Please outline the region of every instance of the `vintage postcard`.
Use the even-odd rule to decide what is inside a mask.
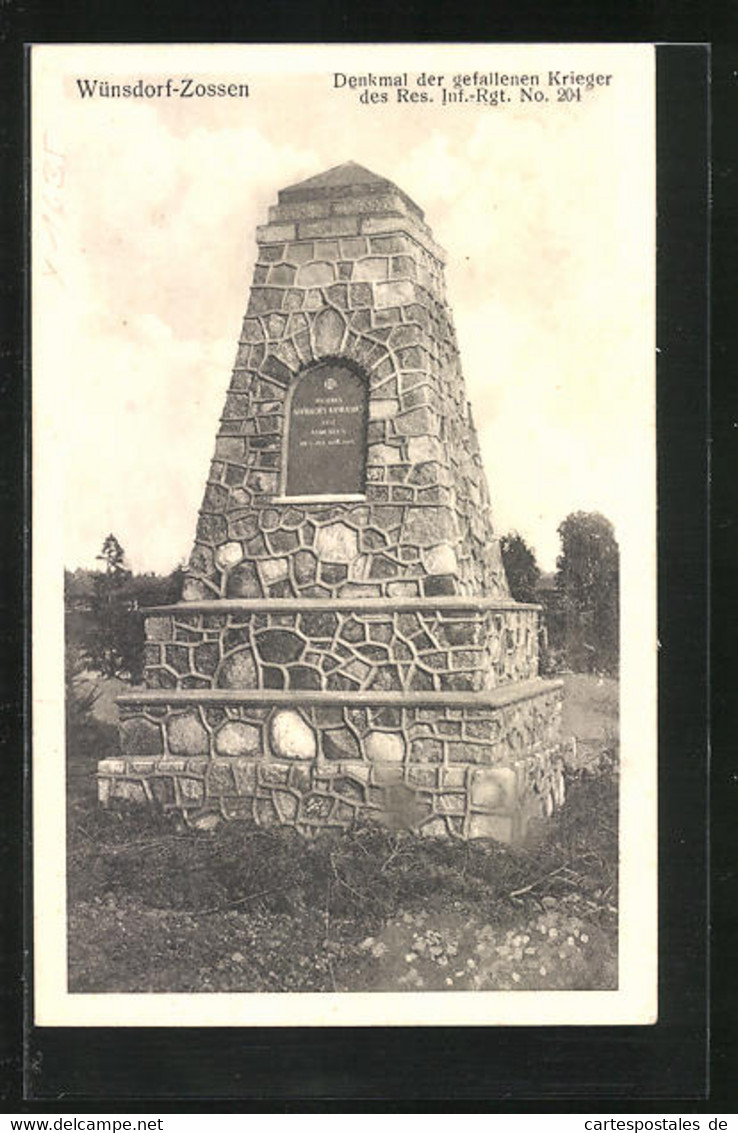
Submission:
[[[652,45],[68,45],[31,48],[32,177],[34,1022],[41,1026],[650,1024],[657,1020],[655,309],[655,59]]]

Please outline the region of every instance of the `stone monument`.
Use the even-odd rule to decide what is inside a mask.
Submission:
[[[147,611],[145,687],[119,697],[121,756],[98,764],[99,794],[104,805],[120,797],[180,812],[189,823],[208,826],[224,818],[293,826],[305,834],[373,819],[431,836],[519,840],[532,813],[550,813],[563,799],[560,747],[561,685],[538,677],[538,607],[512,601],[491,520],[489,498],[445,292],[443,257],[417,205],[392,182],[350,162],[281,191],[265,225],[257,229],[258,259],[180,603]]]

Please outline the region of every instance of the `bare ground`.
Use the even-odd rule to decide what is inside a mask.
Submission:
[[[569,797],[558,818],[534,831],[529,846],[513,849],[489,843],[454,844],[364,827],[306,842],[289,829],[265,830],[232,823],[209,834],[180,829],[171,819],[126,811],[100,812],[94,798],[95,761],[115,744],[114,705],[108,688],[95,706],[92,719],[71,738],[69,766],[69,989],[74,992],[148,992],[607,989],[617,987],[617,683],[574,674],[566,678],[565,729],[577,736],[575,764],[569,770]]]

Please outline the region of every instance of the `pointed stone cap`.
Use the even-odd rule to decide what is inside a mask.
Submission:
[[[284,242],[365,235],[376,236],[401,232],[409,235],[441,265],[445,262],[445,256],[424,219],[424,213],[406,193],[391,181],[352,161],[335,167],[280,190],[277,204],[269,208],[268,223],[257,228],[257,243],[262,244],[279,244]]]
[[[280,205],[340,198],[399,197],[411,213],[419,219],[423,219],[424,213],[409,196],[391,181],[376,174],[355,162],[349,161],[280,191],[278,197]]]

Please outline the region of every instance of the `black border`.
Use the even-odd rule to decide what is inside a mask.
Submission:
[[[711,774],[710,795],[711,903],[709,917],[711,936],[711,1096],[727,1099],[736,1112],[738,1096],[735,1069],[738,1063],[738,986],[733,959],[738,949],[738,892],[735,863],[738,859],[738,778],[735,755],[737,684],[735,630],[738,623],[738,593],[735,586],[738,545],[736,541],[738,509],[738,382],[738,321],[735,314],[738,291],[738,83],[738,10],[732,9],[732,43],[719,44],[713,51],[711,92],[713,124],[711,270],[711,548],[710,608],[711,612]]]
[[[0,55],[0,104],[7,113],[0,121],[0,185],[0,437],[0,515],[4,521],[3,550],[0,559],[0,798],[6,804],[0,825],[0,1059],[0,1096],[3,1100],[20,1097],[24,1056],[24,929],[26,912],[23,879],[28,877],[29,859],[25,833],[29,828],[24,779],[27,732],[26,651],[30,632],[28,614],[29,557],[27,545],[30,509],[28,384],[24,367],[28,309],[24,269],[29,228],[26,216],[24,152],[26,129],[23,57],[20,48],[11,53],[7,48]],[[12,45],[13,27],[7,13],[0,13],[0,45]]]
[[[705,751],[706,747],[706,486],[707,212],[706,51],[697,47],[658,49],[659,414],[661,707],[661,943],[660,1018],[657,1026],[612,1028],[267,1029],[27,1029],[25,1059],[26,1089],[19,1089],[21,1039],[18,985],[3,969],[6,1044],[15,1077],[4,1094],[14,1109],[60,1112],[152,1109],[189,1112],[205,1103],[210,1112],[343,1109],[403,1110],[410,1099],[485,1102],[495,1110],[517,1112],[536,1101],[550,1110],[648,1109],[678,1100],[683,1111],[698,1108],[705,1093],[706,1025]],[[173,41],[171,14],[155,10],[147,15],[148,33],[121,34],[123,9],[111,4],[92,36],[89,6],[59,4],[51,33],[38,35],[38,14],[26,9],[16,28],[21,38],[39,41]],[[489,18],[482,35],[468,33],[462,38],[521,42],[629,40],[629,34],[603,35],[601,5],[594,22],[592,5],[572,5],[577,31],[564,34],[540,13],[513,37]],[[313,8],[313,19],[327,20],[306,40],[425,39],[430,37],[388,21],[381,37],[368,35],[358,16],[351,28],[338,4]],[[4,674],[17,687],[22,644],[16,616],[24,590],[19,560],[6,555]],[[21,427],[24,385],[18,380],[3,403],[10,443],[2,447],[4,499],[17,499],[17,455],[29,451]],[[216,5],[206,36],[191,4],[178,8],[176,40],[230,40],[237,23],[228,4]],[[3,841],[5,909],[18,901],[20,831],[16,823],[15,839]],[[20,108],[20,56],[15,54],[5,79],[10,95],[5,105]],[[29,500],[26,494],[12,519],[8,547],[18,547]],[[25,222],[20,218],[9,247],[11,262],[22,263]],[[20,178],[10,180],[6,216],[17,216],[23,193]],[[7,718],[14,751],[20,748],[20,695]],[[10,919],[7,956],[18,961],[20,916]],[[274,41],[261,20],[254,22],[247,41]],[[451,33],[436,19],[433,40],[459,39],[458,23]],[[20,327],[21,287],[14,292],[10,318]],[[685,38],[703,38],[707,26],[693,23]],[[10,361],[20,375],[21,342]],[[671,16],[673,34],[686,25],[677,14]],[[16,140],[21,151],[25,133],[22,124]]]

